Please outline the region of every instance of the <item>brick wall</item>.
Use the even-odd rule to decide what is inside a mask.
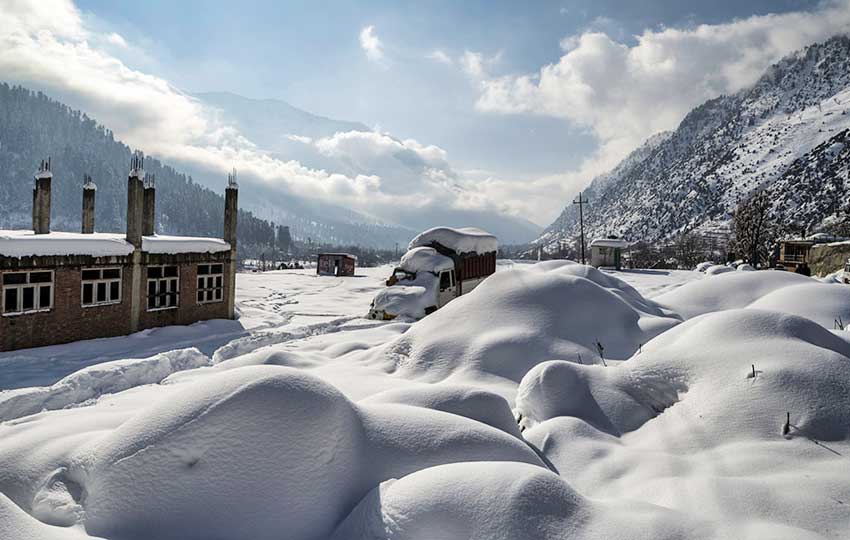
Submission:
[[[47,312],[34,313],[0,317],[0,350],[4,351],[64,343],[85,339],[123,335],[129,333],[129,303],[126,293],[129,289],[129,272],[125,270],[122,275],[122,286],[123,298],[120,304],[102,306],[82,307],[81,296],[81,266],[54,268],[53,308]]]

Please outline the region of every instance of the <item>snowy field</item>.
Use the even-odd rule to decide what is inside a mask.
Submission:
[[[559,260],[536,264],[500,261],[497,272],[475,290],[420,321],[373,321],[363,318],[391,268],[359,269],[353,278],[318,277],[310,270],[238,275],[238,321],[216,321],[144,331],[136,335],[0,354],[0,472],[0,539],[77,540],[86,538],[236,540],[289,539],[791,539],[850,538],[850,331],[836,329],[836,320],[850,322],[850,288],[780,271],[716,273],[656,270],[605,272]]]

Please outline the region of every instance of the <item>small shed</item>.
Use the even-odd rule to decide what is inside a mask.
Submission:
[[[357,257],[353,255],[345,253],[319,253],[317,263],[317,274],[321,275],[344,276],[354,276]]]
[[[617,269],[621,269],[621,260],[623,250],[629,247],[629,243],[621,238],[608,238],[594,239],[590,244],[591,258],[591,265],[597,267],[612,267]]]

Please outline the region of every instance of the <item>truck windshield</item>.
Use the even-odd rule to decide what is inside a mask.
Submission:
[[[441,273],[440,278],[440,289],[443,290],[447,289],[451,287],[451,279],[450,272],[446,271]]]

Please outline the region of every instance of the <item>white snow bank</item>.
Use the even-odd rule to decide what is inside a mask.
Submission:
[[[699,272],[703,272],[704,273],[708,268],[712,267],[716,263],[710,262],[701,262],[696,266],[695,270]]]
[[[747,263],[743,263],[738,265],[735,269],[735,270],[739,272],[748,271],[755,271],[756,269],[751,265]]]
[[[414,386],[377,393],[359,402],[362,403],[394,403],[421,407],[445,412],[469,418],[496,428],[520,438],[519,429],[507,401],[499,395],[476,387],[446,384],[442,385]]]
[[[705,270],[706,275],[716,275],[724,273],[736,271],[734,270],[736,269],[729,266],[723,265],[712,265]]]
[[[430,247],[417,247],[406,252],[402,257],[398,267],[411,273],[426,272],[433,272],[438,273],[444,270],[449,270],[454,268],[454,263],[452,259],[440,254],[434,249]]]
[[[7,540],[82,540],[86,539],[97,540],[78,529],[70,529],[62,527],[48,525],[37,520],[25,512],[2,493],[0,493],[0,538]]]
[[[460,228],[440,227],[435,227],[421,233],[410,242],[408,249],[432,246],[433,243],[437,243],[458,253],[465,253],[472,252],[480,254],[496,251],[498,247],[498,241],[496,237],[480,229],[471,227]]]
[[[124,234],[110,233],[98,233],[88,234],[61,232],[37,235],[32,230],[0,230],[0,255],[12,257],[43,256],[81,255],[102,256],[126,256],[133,252],[133,246],[127,242]]]
[[[230,244],[221,239],[215,238],[172,236],[155,235],[143,237],[142,250],[150,253],[163,254],[192,253],[213,253],[226,251],[230,251]]]
[[[249,366],[195,378],[168,398],[139,410],[134,417],[78,449],[65,476],[78,483],[86,498],[71,499],[81,510],[87,532],[109,538],[250,538],[254,540],[285,538],[306,540],[326,537],[358,501],[382,481],[441,464],[468,461],[515,461],[543,467],[543,463],[525,443],[496,428],[454,414],[403,405],[380,403],[355,405],[329,384],[305,371],[275,366]],[[48,516],[62,515],[64,505],[43,511]]]
[[[114,393],[141,385],[158,383],[173,373],[203,366],[209,364],[209,358],[193,347],[166,352],[145,359],[128,359],[101,363],[85,368],[65,377],[53,385],[45,387],[30,387],[12,390],[0,391],[0,421],[17,418],[45,410],[57,409],[84,402],[108,393]]]
[[[780,271],[760,271],[756,272],[732,272],[712,278],[690,282],[672,291],[653,298],[653,300],[686,318],[690,318],[705,313],[729,309],[743,308],[776,289],[792,285],[812,283],[812,279],[798,274]]]
[[[781,288],[768,293],[749,305],[750,308],[773,310],[802,316],[817,322],[827,328],[833,328],[837,319],[846,324],[850,323],[850,287],[843,284],[828,284],[812,280],[811,282]]]
[[[518,382],[534,364],[554,358],[586,363],[601,363],[596,343],[603,345],[605,358],[625,359],[651,338],[679,322],[665,316],[659,307],[643,297],[629,285],[594,268],[565,261],[551,261],[513,270],[497,272],[468,294],[454,300],[436,312],[415,324],[404,334],[373,355],[373,362],[394,364],[403,374],[423,377],[430,381],[440,380],[457,371],[470,371],[487,373]]]
[[[364,498],[334,533],[331,540],[370,539],[417,540],[428,538],[444,540],[557,540],[569,538],[596,539],[624,538],[623,532],[628,531],[628,538],[651,538],[661,540],[677,538],[708,538],[707,526],[674,512],[645,504],[626,502],[615,506],[590,501],[575,491],[564,479],[544,469],[518,463],[480,463],[452,464],[426,469],[397,480],[387,481]]]
[[[378,292],[373,300],[371,309],[377,312],[381,311],[394,316],[413,319],[420,319],[426,316],[426,309],[436,306],[439,278],[430,272],[418,272],[414,280],[404,280],[392,286],[387,287]]]

